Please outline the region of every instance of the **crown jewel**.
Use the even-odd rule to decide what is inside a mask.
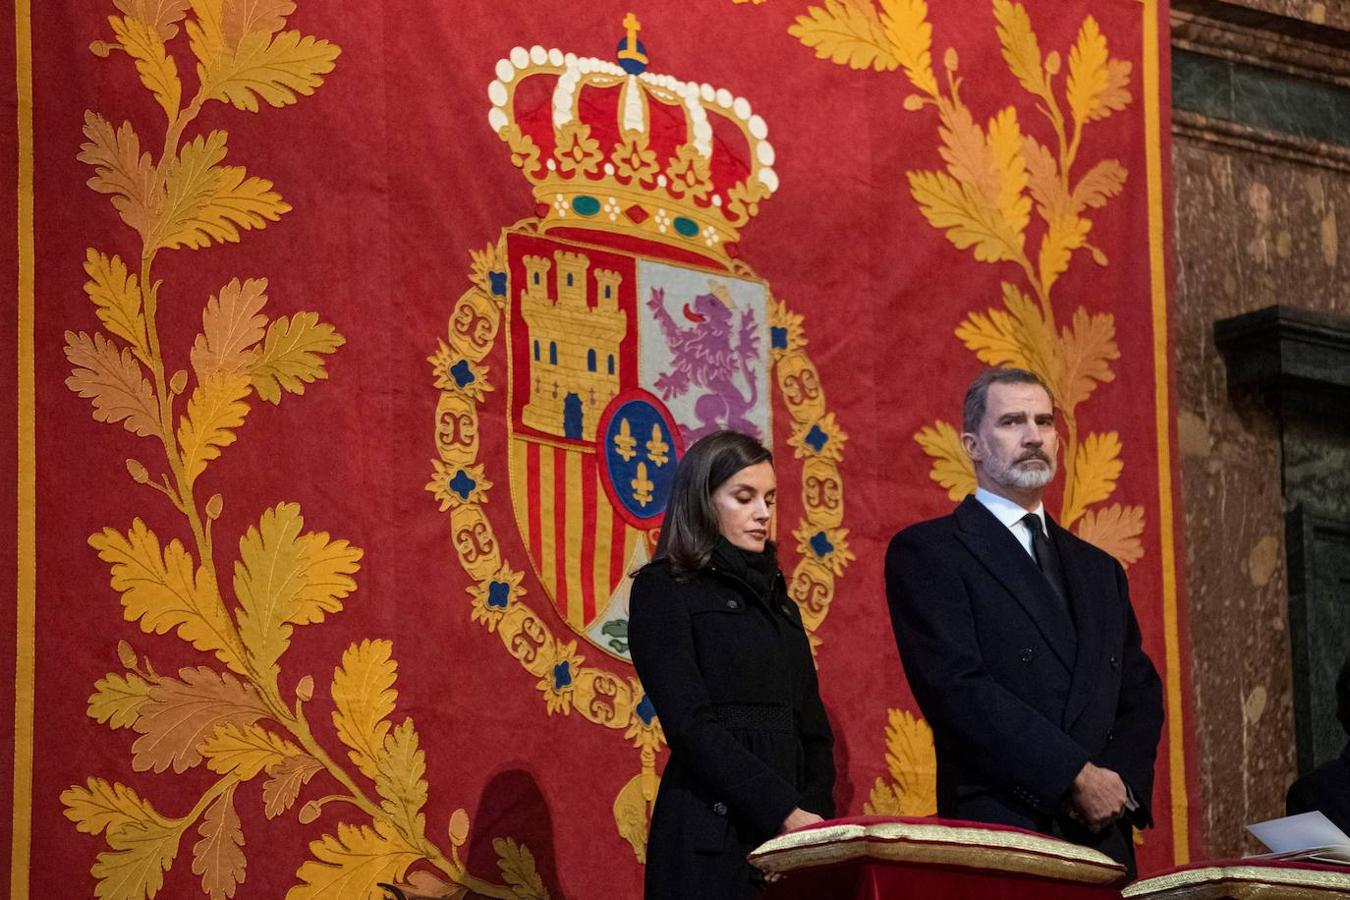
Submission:
[[[773,150],[767,139],[767,126],[744,97],[734,97],[730,91],[647,71],[647,48],[636,38],[641,26],[631,12],[623,22],[627,34],[617,47],[618,64],[552,49],[516,47],[496,64],[496,79],[489,84],[489,124],[510,148],[512,161],[531,182],[544,228],[563,226],[617,230],[721,260],[735,256],[740,228],[758,212],[758,203],[778,189]]]

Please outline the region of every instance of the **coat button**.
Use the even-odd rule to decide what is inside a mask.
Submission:
[[[738,609],[740,604],[737,600],[733,599],[729,599],[726,603],[727,608],[732,609]]]
[[[719,802],[714,803],[712,809],[715,814],[719,816],[725,816],[727,813],[727,807],[725,803],[719,801]]]
[[[1109,659],[1109,664],[1111,668],[1115,669],[1119,668],[1119,660],[1117,656],[1113,655]]]
[[[1030,648],[1024,648],[1019,652],[1019,657],[1022,662],[1030,662],[1033,657],[1033,650]]]

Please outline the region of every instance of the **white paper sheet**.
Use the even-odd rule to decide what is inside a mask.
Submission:
[[[1298,815],[1269,820],[1247,826],[1250,832],[1276,855],[1283,857],[1306,854],[1338,860],[1350,860],[1350,838],[1320,812],[1315,811]]]

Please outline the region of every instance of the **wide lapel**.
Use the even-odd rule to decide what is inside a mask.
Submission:
[[[1069,599],[1076,628],[1077,648],[1065,710],[1063,727],[1068,730],[1087,706],[1095,691],[1102,667],[1103,630],[1101,626],[1102,606],[1102,587],[1091,578],[1087,559],[1072,537],[1047,516],[1048,532],[1059,553],[1070,595]]]
[[[1068,671],[1073,672],[1074,661],[1069,650],[1074,644],[1073,625],[1052,596],[1050,587],[1030,556],[1007,527],[971,495],[965,499],[955,512],[958,525],[957,537],[998,582],[1009,591],[1041,631],[1052,650]]]

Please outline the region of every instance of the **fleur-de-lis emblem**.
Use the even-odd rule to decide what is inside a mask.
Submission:
[[[654,483],[648,478],[648,471],[645,463],[639,462],[637,466],[635,477],[631,480],[630,485],[634,492],[634,497],[640,505],[645,507],[653,500]]]
[[[631,461],[636,454],[636,439],[632,434],[629,421],[626,417],[621,420],[619,433],[615,435],[613,440],[617,454],[626,462]]]
[[[670,445],[664,441],[660,428],[657,424],[652,424],[651,437],[645,444],[649,459],[658,467],[664,466],[669,460]]]

